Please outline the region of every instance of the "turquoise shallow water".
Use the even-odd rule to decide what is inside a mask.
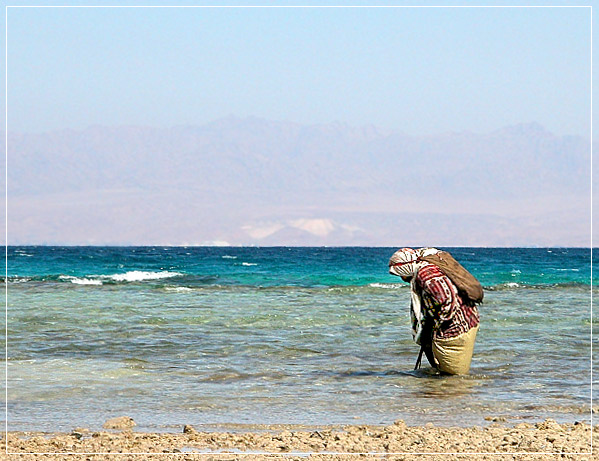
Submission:
[[[553,418],[563,421],[590,421],[591,250],[587,249],[503,249],[451,248],[450,252],[483,282],[486,300],[480,309],[482,322],[470,376],[440,378],[425,370],[411,371],[419,349],[411,340],[408,317],[409,292],[407,284],[387,273],[387,262],[394,248],[207,248],[9,247],[8,252],[8,424],[10,430],[68,430],[75,426],[100,427],[106,418],[127,414],[144,430],[176,430],[182,423],[208,427],[221,424],[302,424],[313,425],[359,423],[386,424],[401,418],[410,424],[483,425],[487,416],[502,416],[514,421]]]

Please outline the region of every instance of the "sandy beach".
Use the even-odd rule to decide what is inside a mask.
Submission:
[[[207,459],[218,460],[247,459],[354,459],[364,456],[397,460],[418,459],[444,460],[455,459],[489,460],[506,459],[530,460],[545,459],[562,459],[582,460],[599,459],[597,454],[591,455],[591,433],[594,447],[599,446],[599,425],[592,428],[586,423],[560,424],[550,419],[534,424],[522,423],[512,426],[494,422],[485,427],[454,428],[436,427],[430,424],[418,427],[408,426],[400,420],[389,426],[328,426],[318,429],[293,426],[261,426],[251,429],[242,427],[226,432],[217,431],[201,432],[188,425],[183,425],[180,433],[150,433],[136,432],[131,419],[123,418],[112,425],[121,429],[107,429],[96,432],[83,428],[75,428],[72,432],[49,434],[11,431],[8,435],[8,455],[3,454],[0,459],[37,460],[79,459],[86,460],[109,459],[130,460],[157,459],[182,460]],[[106,454],[122,454],[117,457]]]

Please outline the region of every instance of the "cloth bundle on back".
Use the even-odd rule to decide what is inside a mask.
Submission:
[[[422,248],[418,249],[404,248],[394,252],[389,262],[389,272],[410,283],[411,291],[411,300],[410,313],[412,324],[412,334],[415,342],[421,346],[421,355],[425,352],[431,365],[446,373],[455,374],[463,374],[468,373],[479,323],[479,316],[476,304],[483,301],[483,291],[479,282],[448,253],[434,248]]]
[[[462,298],[466,298],[473,303],[482,303],[484,296],[483,289],[479,281],[458,262],[453,257],[451,254],[445,251],[439,251],[436,253],[422,256],[422,259],[439,267],[444,274],[449,277],[451,281],[455,284]]]

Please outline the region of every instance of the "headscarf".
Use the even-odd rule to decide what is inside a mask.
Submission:
[[[394,253],[390,259],[389,264],[389,272],[393,275],[406,277],[410,277],[411,298],[410,315],[412,323],[412,335],[415,342],[419,345],[424,325],[424,315],[422,309],[422,302],[421,295],[416,284],[416,278],[420,269],[430,264],[420,258],[437,253],[441,251],[435,248],[422,248],[415,250],[411,248],[402,248]]]

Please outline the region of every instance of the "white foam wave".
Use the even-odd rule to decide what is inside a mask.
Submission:
[[[157,272],[135,271],[130,271],[123,274],[115,274],[105,277],[113,280],[118,282],[122,282],[124,281],[129,282],[149,280],[154,280],[168,278],[178,276],[183,274],[176,272],[165,271]]]
[[[512,282],[505,283],[505,286],[511,288],[516,288],[521,286],[520,284],[513,282]]]
[[[406,285],[405,285],[394,283],[371,283],[367,286],[375,288],[390,289],[398,289],[408,287],[407,283]]]
[[[72,276],[67,276],[63,275],[58,278],[63,280],[67,280],[74,284],[83,285],[101,285],[103,284],[101,280],[86,278],[80,278]]]
[[[13,279],[8,278],[8,283],[14,284],[21,283],[25,283],[31,280],[31,278],[27,277],[17,277]]]
[[[179,292],[189,292],[193,291],[193,289],[186,287],[166,287],[165,289],[166,291]]]
[[[245,266],[256,266],[259,264],[255,263],[242,262],[242,265]]]
[[[223,254],[222,259],[237,259],[237,256],[225,255],[224,256]]]
[[[84,278],[80,279],[79,278],[75,278],[70,282],[74,284],[85,285],[103,285],[102,281],[98,280]]]

